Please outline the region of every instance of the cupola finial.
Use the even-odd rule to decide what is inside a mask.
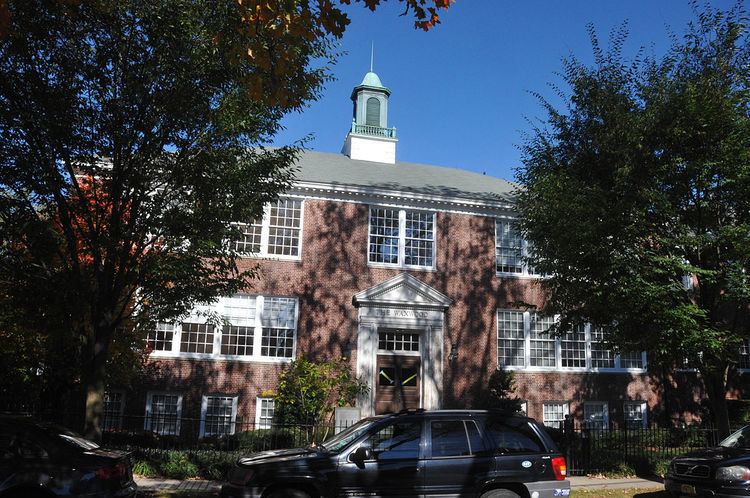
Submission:
[[[373,72],[374,54],[374,41],[372,41],[371,44],[371,53],[370,68],[370,72]]]

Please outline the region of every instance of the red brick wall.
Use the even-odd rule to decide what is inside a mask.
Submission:
[[[367,265],[368,205],[305,199],[302,254],[301,261],[243,259],[241,266],[258,268],[258,278],[249,285],[247,292],[269,295],[296,296],[300,301],[297,354],[313,359],[331,358],[340,355],[348,345],[355,348],[358,311],[351,302],[354,294],[402,273],[402,269],[371,268]],[[457,345],[458,360],[444,365],[443,407],[474,407],[497,364],[495,311],[499,308],[512,308],[518,304],[541,305],[540,290],[533,279],[497,277],[495,273],[494,218],[439,212],[436,216],[436,271],[408,271],[415,277],[445,294],[453,300],[446,316],[444,358],[448,357],[452,345]],[[262,391],[275,388],[280,366],[276,364],[246,363],[226,361],[159,360],[161,373],[153,379],[152,388],[185,391],[184,414],[200,414],[187,405],[200,407],[200,395],[214,392],[239,395],[239,415],[253,420],[255,412],[255,399]],[[621,410],[621,401],[627,399],[643,399],[656,411],[659,407],[659,385],[644,375],[519,373],[517,377],[518,396],[529,401],[529,414],[541,419],[541,402],[545,400],[572,399],[571,412],[584,400],[609,401],[611,411]],[[351,361],[355,365],[356,350]]]

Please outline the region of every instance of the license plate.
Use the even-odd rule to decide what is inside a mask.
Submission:
[[[685,484],[680,485],[680,492],[683,493],[691,495],[697,495],[696,490],[694,486]]]

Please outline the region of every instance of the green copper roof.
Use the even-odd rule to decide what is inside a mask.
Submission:
[[[376,73],[369,71],[364,77],[360,86],[365,86],[385,88],[382,84],[380,79]]]

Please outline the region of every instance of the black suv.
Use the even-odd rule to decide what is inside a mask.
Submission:
[[[674,496],[729,497],[750,496],[750,426],[746,426],[731,435],[714,448],[709,448],[693,452],[687,455],[673,459],[669,466],[667,475],[665,479],[665,488]]]
[[[543,428],[533,419],[505,412],[456,410],[452,411],[412,411],[364,419],[316,447],[262,452],[240,459],[229,475],[229,483],[222,487],[221,497],[307,498],[329,496],[478,496],[489,498],[511,498],[524,497],[543,498],[569,495],[565,460]]]

